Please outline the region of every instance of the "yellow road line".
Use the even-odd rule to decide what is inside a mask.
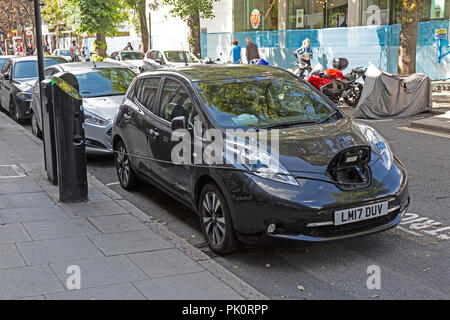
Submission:
[[[427,134],[429,135],[441,137],[450,139],[450,134],[448,134],[437,132],[425,130],[413,128],[407,127],[398,127],[397,129],[405,131],[408,131],[418,133]]]

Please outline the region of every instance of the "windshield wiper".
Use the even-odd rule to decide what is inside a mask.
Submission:
[[[314,123],[320,124],[325,122],[332,118],[332,117],[338,113],[336,109],[335,111],[330,114],[324,118],[318,120]]]
[[[296,121],[281,123],[268,125],[256,127],[255,129],[257,130],[266,129],[270,129],[285,128],[290,127],[296,125],[300,125],[313,124],[317,123],[317,120],[306,120],[302,121]]]

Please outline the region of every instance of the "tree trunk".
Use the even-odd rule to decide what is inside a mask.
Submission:
[[[401,29],[399,39],[398,62],[398,75],[408,75],[416,72],[416,52],[417,42],[418,28],[420,5],[420,0],[402,0],[403,13]]]
[[[189,37],[188,35],[189,48],[190,50],[196,57],[201,58],[200,32],[200,15],[198,10],[194,15],[191,15],[187,23],[189,28]]]
[[[149,49],[149,36],[148,23],[146,17],[145,7],[144,6],[144,10],[139,12],[140,21],[141,31],[142,46],[142,50],[145,54]]]
[[[104,48],[103,49],[101,45],[98,45],[103,43],[106,44],[106,39],[105,34],[99,33],[97,33],[96,36],[97,45],[96,48],[96,54],[101,57],[106,57],[106,47]]]

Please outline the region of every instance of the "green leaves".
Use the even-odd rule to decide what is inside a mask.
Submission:
[[[192,15],[195,15],[197,11],[200,13],[200,17],[205,19],[209,19],[214,17],[213,12],[213,3],[220,0],[161,0],[161,3],[165,5],[173,6],[173,9],[170,10],[170,13],[174,16],[178,17],[184,21],[188,21]]]
[[[124,10],[124,4],[123,0],[66,0],[66,5],[63,9],[68,18],[68,22],[73,26],[77,33],[81,34],[85,33],[89,34],[96,33],[102,33],[109,36],[115,35],[120,24],[128,19],[128,14],[127,10]]]

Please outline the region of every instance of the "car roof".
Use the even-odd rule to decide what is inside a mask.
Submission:
[[[82,69],[88,70],[106,68],[110,68],[129,69],[117,63],[103,62],[76,62],[74,63],[65,63],[52,66],[51,66],[47,68],[56,67],[65,71],[83,70]]]
[[[127,52],[140,53],[145,54],[141,51],[135,50],[116,50],[118,51],[113,51],[113,53],[118,53]]]
[[[0,55],[0,58],[5,59],[9,59],[14,58],[19,56],[11,55]]]
[[[238,78],[253,77],[268,77],[291,78],[292,74],[282,69],[268,66],[250,65],[224,64],[212,64],[208,65],[204,64],[194,65],[169,69],[158,69],[154,71],[144,72],[137,77],[145,77],[145,75],[154,74],[161,75],[177,74],[183,76],[193,82],[200,81],[206,81]]]
[[[18,56],[11,58],[14,62],[27,61],[36,61],[38,57],[36,56]],[[51,56],[46,56],[45,55],[44,60],[58,60],[62,61],[63,58],[59,57]]]

